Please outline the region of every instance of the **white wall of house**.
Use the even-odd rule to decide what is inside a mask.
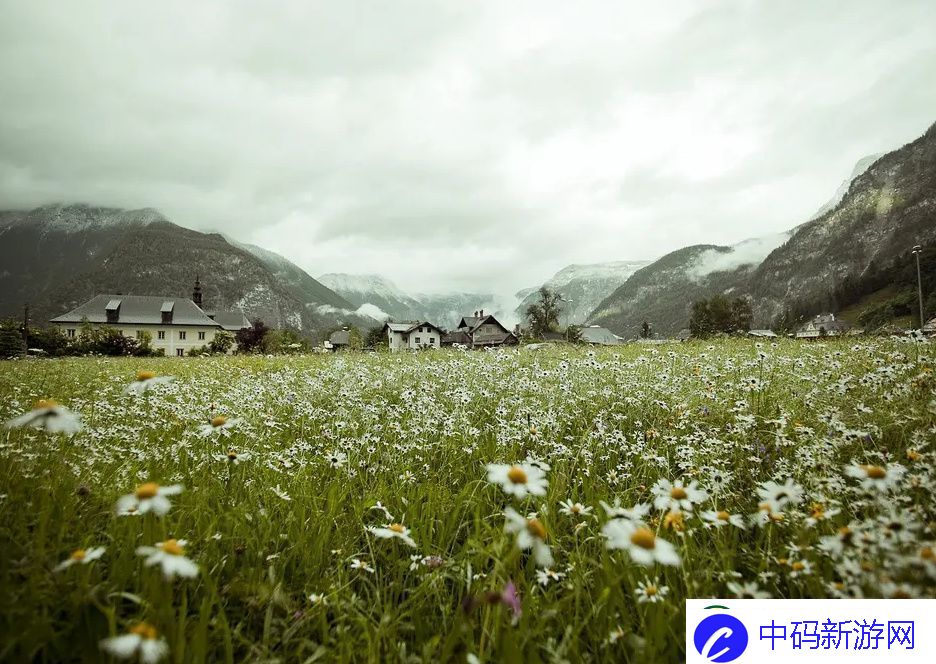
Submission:
[[[441,336],[439,331],[427,325],[417,327],[408,333],[399,332],[388,329],[388,334],[389,348],[391,352],[396,352],[406,350],[416,350],[424,348],[439,348],[441,345]]]
[[[162,349],[166,356],[187,355],[191,350],[211,343],[220,327],[175,325],[170,326],[166,325],[140,324],[136,325],[123,324],[119,323],[113,324],[107,324],[91,323],[94,328],[111,327],[118,330],[125,336],[131,338],[136,338],[144,331],[149,332],[152,338],[151,343],[153,348]],[[82,325],[78,323],[54,323],[68,338],[77,338],[80,334]]]

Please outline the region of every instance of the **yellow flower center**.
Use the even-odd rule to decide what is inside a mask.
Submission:
[[[71,553],[70,558],[76,562],[80,562],[84,560],[86,556],[86,549],[77,549]]]
[[[158,634],[157,630],[151,625],[145,622],[141,622],[129,628],[129,632],[148,640],[153,640],[157,638]]]
[[[34,405],[33,409],[36,410],[51,408],[54,408],[58,406],[57,402],[51,399],[39,399]]]
[[[156,496],[160,487],[156,482],[148,482],[138,486],[135,491],[135,494],[138,499],[150,499]]]
[[[527,521],[527,530],[530,534],[539,539],[545,540],[547,536],[546,530],[542,523],[537,519],[531,519]]]
[[[581,507],[577,504],[571,505],[570,512],[574,514],[577,514],[581,513]]]
[[[525,484],[528,480],[527,474],[524,469],[518,466],[512,466],[507,473],[507,477],[513,484]]]
[[[784,558],[779,558],[777,561],[778,564],[782,566],[783,566],[787,565],[788,561],[788,559]]]
[[[851,540],[853,536],[853,530],[846,526],[839,529],[838,533],[840,538],[843,542],[847,542]]]
[[[668,512],[664,519],[664,527],[671,528],[677,530],[683,530],[683,513],[679,511]]]
[[[658,590],[656,586],[650,585],[645,588],[644,592],[648,597],[652,597],[658,594]]]
[[[770,504],[771,503],[766,502],[763,502],[759,504],[758,508],[760,511],[764,511],[769,513],[773,511],[772,510]]]
[[[179,544],[177,540],[173,538],[161,543],[159,547],[163,552],[170,555],[179,556],[184,555],[184,550],[183,546]]]
[[[875,479],[884,479],[886,476],[886,471],[883,467],[872,465],[865,465],[861,467],[865,472],[868,478]]]
[[[897,590],[892,594],[892,599],[910,599],[911,597],[909,593],[904,590]]]
[[[537,433],[537,429],[535,425],[530,427],[530,433],[534,435]]]
[[[874,570],[874,568],[873,564],[867,561],[863,561],[862,560],[861,565],[862,570],[866,572],[870,572]]]
[[[680,487],[673,487],[670,492],[671,498],[678,500],[683,500],[687,498],[687,493],[684,488]]]
[[[230,450],[227,454],[227,458],[231,461],[235,461],[238,457],[238,453],[231,451]]]
[[[721,521],[728,521],[730,517],[730,516],[729,512],[725,511],[718,511],[716,514],[717,519]]]
[[[916,461],[920,459],[922,455],[915,450],[908,450],[906,454],[907,458],[911,461]]]
[[[934,560],[934,552],[932,547],[923,547],[920,552],[920,557],[925,560],[930,560],[930,561]]]
[[[651,550],[655,548],[655,534],[648,529],[642,527],[637,529],[631,534],[630,539],[631,543],[644,549]]]
[[[210,424],[214,427],[219,427],[224,425],[227,421],[227,417],[220,415],[211,419]]]
[[[149,380],[156,377],[156,373],[152,371],[139,371],[136,376],[136,380],[139,382]]]
[[[791,567],[794,571],[801,571],[805,569],[805,567],[804,563],[797,561],[792,564]]]
[[[388,529],[396,533],[401,534],[405,533],[405,527],[401,524],[395,523],[388,526]]]

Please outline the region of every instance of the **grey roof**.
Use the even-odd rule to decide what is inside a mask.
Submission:
[[[172,325],[190,325],[220,327],[219,323],[209,318],[200,308],[187,298],[168,298],[160,296],[121,295],[105,294],[95,297],[67,313],[54,318],[49,322],[60,323],[80,323],[86,319],[92,323],[108,323],[107,310],[119,307],[119,316],[113,324],[119,325],[134,324],[162,324],[162,312],[167,304],[172,303]]]
[[[774,331],[767,329],[752,329],[747,333],[751,336],[772,338],[778,336]]]
[[[205,313],[226,330],[235,332],[241,329],[250,328],[251,324],[242,310],[221,310],[219,311],[209,311]]]
[[[581,340],[588,343],[604,345],[616,345],[622,343],[621,339],[606,328],[598,326],[581,327]]]
[[[350,330],[338,330],[330,334],[329,341],[333,346],[350,345]]]
[[[482,317],[468,316],[462,318],[459,324],[459,328],[465,327],[473,329],[477,326],[482,319]]]
[[[442,331],[439,327],[428,321],[412,321],[408,322],[402,322],[400,323],[388,322],[384,325],[394,332],[408,333],[419,327],[428,326],[433,328],[441,333]]]

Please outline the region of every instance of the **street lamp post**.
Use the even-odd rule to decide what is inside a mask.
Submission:
[[[912,252],[916,258],[916,265],[918,281],[918,295],[920,324],[920,330],[922,331],[925,323],[923,304],[922,286],[920,264],[920,255],[922,251],[921,245],[914,245]]]

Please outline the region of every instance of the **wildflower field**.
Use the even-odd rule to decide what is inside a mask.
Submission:
[[[0,661],[344,662],[681,661],[685,653],[684,600],[688,597],[933,597],[936,592],[934,465],[936,430],[936,345],[917,342],[867,339],[807,344],[790,341],[761,345],[745,340],[591,350],[575,347],[477,352],[437,351],[408,355],[364,354],[274,358],[92,359],[4,362],[0,369],[0,519]]]

